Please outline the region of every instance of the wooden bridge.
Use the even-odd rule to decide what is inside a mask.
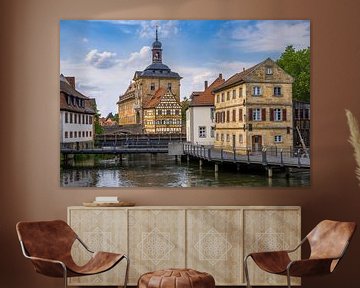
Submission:
[[[123,146],[116,147],[118,146],[108,147],[95,148],[81,149],[71,149],[65,148],[61,149],[61,153],[65,155],[74,154],[72,155],[81,154],[112,154],[116,155],[123,154],[130,154],[153,153],[168,153],[168,145],[127,145]]]
[[[184,152],[185,154],[199,159],[200,161],[204,160],[215,163],[215,172],[218,168],[217,165],[224,162],[244,164],[253,164],[262,165],[269,169],[273,167],[292,167],[310,169],[310,158],[304,156],[306,155],[299,150],[294,151],[290,149],[286,150],[275,150],[271,148],[264,148],[262,151],[254,152],[249,149],[240,150],[236,150],[229,152],[222,149],[217,149],[196,145],[185,143],[184,146]],[[199,165],[203,165],[201,161]],[[272,173],[272,171],[268,173]]]

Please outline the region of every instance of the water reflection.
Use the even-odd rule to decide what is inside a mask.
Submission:
[[[310,182],[310,177],[309,172],[303,172],[292,174],[289,178],[283,173],[274,173],[273,178],[269,179],[264,171],[237,171],[236,166],[230,166],[226,168],[220,166],[218,174],[215,171],[213,165],[204,165],[200,168],[198,161],[177,161],[172,157],[165,154],[138,154],[136,155],[123,155],[120,160],[118,156],[113,158],[107,159],[98,158],[93,156],[83,159],[73,159],[67,167],[62,166],[61,170],[60,181],[61,186],[66,187],[205,187],[241,186],[248,187],[257,187],[261,186],[274,187],[288,187],[309,186]]]

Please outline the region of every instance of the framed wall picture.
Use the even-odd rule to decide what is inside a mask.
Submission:
[[[310,20],[60,20],[60,27],[60,186],[65,187],[183,187],[266,186],[287,187],[310,186],[310,145]]]

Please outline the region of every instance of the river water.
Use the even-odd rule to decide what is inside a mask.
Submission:
[[[117,158],[102,159],[94,156],[82,157],[77,157],[66,166],[61,165],[60,180],[61,187],[221,187],[230,186],[259,187],[263,186],[270,187],[302,187],[310,185],[310,175],[309,170],[305,171],[298,171],[291,173],[290,177],[285,177],[285,173],[274,172],[271,179],[267,178],[264,170],[255,170],[241,169],[237,171],[235,166],[224,167],[220,164],[218,173],[215,173],[213,164],[209,165],[205,165],[200,169],[198,161],[176,161],[174,156],[169,156],[165,154],[139,154],[135,155],[123,155],[121,161]]]

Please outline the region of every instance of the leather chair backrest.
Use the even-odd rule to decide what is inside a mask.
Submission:
[[[335,258],[340,257],[344,253],[346,248],[354,233],[356,228],[356,223],[352,222],[341,222],[328,220],[324,220],[317,225],[307,236],[310,245],[311,251],[310,259],[317,258]],[[336,267],[332,267],[333,270]]]
[[[71,248],[76,238],[76,234],[67,223],[61,220],[55,220],[53,221],[27,222],[19,222],[16,226],[17,233],[20,241],[22,241],[29,256],[51,259],[57,259],[59,260],[69,258],[71,255]]]

